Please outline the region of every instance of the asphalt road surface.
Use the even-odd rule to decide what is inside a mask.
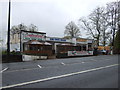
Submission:
[[[119,67],[118,60],[118,55],[102,55],[98,56],[85,57],[69,58],[63,59],[45,60],[41,60],[28,62],[10,63],[3,64],[1,74],[2,72],[2,87],[0,88],[118,88],[118,65]]]

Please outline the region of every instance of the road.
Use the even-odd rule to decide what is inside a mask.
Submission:
[[[118,65],[119,67],[118,60],[118,55],[102,55],[98,56],[84,57],[71,58],[61,59],[47,60],[43,60],[28,62],[10,63],[3,64],[2,79],[2,86],[1,88],[42,88],[118,88]]]

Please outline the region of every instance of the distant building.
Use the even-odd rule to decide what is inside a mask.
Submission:
[[[48,37],[47,38],[46,33],[41,32],[37,32],[27,31],[22,30],[20,33],[13,34],[13,36],[11,33],[10,50],[13,51],[19,51],[23,54],[25,58],[28,57],[26,58],[30,57],[25,55],[30,55],[34,56],[35,54],[35,57],[40,58],[39,56],[48,56],[46,57],[52,56],[52,55],[56,57],[56,56],[58,57],[62,55],[63,56],[70,56],[72,55],[73,57],[72,51],[75,51],[76,53],[76,55],[92,55],[92,52],[95,46],[95,43],[93,39],[79,38],[67,39],[56,37]],[[88,51],[92,51],[90,52],[88,54]]]
[[[24,34],[24,35],[26,39],[24,39],[24,41],[33,40],[44,41],[49,43],[52,44],[53,48],[54,51],[56,47],[55,45],[62,44],[66,44],[77,45],[81,46],[82,50],[84,50],[93,49],[94,45],[94,40],[93,39],[79,38],[76,39],[76,37],[74,40],[70,39],[66,39],[57,37],[46,37],[46,34],[46,33],[42,33],[43,34],[45,34],[44,36],[45,36],[44,40],[38,40],[38,38],[41,38],[32,34],[39,33],[40,33],[42,32],[38,32],[24,31],[24,29],[20,35],[20,33],[12,34],[11,33],[10,39],[11,37],[10,41],[11,40],[10,42],[11,46],[10,44],[11,48],[11,51],[14,51],[12,50],[16,51],[16,50],[20,51],[20,37],[23,41],[22,37],[23,39],[23,32]],[[28,32],[30,35],[27,36]],[[25,35],[25,33],[27,33],[26,36]]]
[[[12,34],[11,32],[10,37],[10,51],[20,51],[20,33],[16,33]]]

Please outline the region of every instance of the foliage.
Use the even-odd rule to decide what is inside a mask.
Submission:
[[[20,52],[16,52],[12,51],[11,53],[10,51],[10,55],[21,55],[21,53]],[[3,50],[5,51],[2,51],[2,55],[7,55],[7,50]]]
[[[2,51],[3,56],[4,55],[7,55],[7,51],[5,50],[6,51]]]
[[[80,31],[77,25],[72,21],[70,22],[69,22],[67,26],[65,28],[64,34],[67,36],[71,37],[69,38],[79,37],[80,35]]]

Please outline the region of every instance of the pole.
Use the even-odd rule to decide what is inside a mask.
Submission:
[[[8,18],[8,30],[7,43],[7,55],[10,55],[10,14],[11,4],[11,0],[9,0],[9,5]]]

